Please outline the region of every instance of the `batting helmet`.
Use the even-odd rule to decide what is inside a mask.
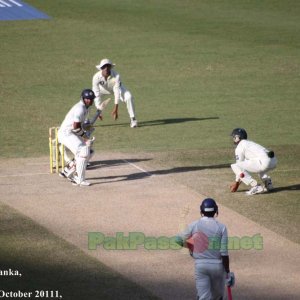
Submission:
[[[200,210],[202,214],[209,213],[214,213],[218,214],[218,207],[214,199],[210,198],[207,198],[203,200],[200,206]]]
[[[94,100],[96,96],[95,95],[93,91],[94,90],[88,89],[84,89],[81,94],[81,98],[83,99],[87,99]]]
[[[232,137],[238,136],[240,140],[247,139],[247,133],[245,129],[241,128],[237,128],[233,129],[233,130],[231,134]]]

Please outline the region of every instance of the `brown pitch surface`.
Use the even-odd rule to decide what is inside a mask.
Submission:
[[[87,178],[93,185],[89,187],[77,187],[55,174],[49,174],[47,158],[0,160],[0,196],[2,202],[16,209],[51,231],[130,279],[145,287],[163,299],[196,299],[194,277],[193,260],[185,250],[146,250],[143,246],[136,250],[106,250],[100,247],[93,251],[88,249],[88,232],[101,232],[108,236],[115,236],[116,232],[124,232],[124,236],[131,232],[141,232],[148,236],[173,236],[185,225],[199,217],[199,205],[204,196],[181,184],[174,174],[156,174],[150,162],[154,157],[147,154],[102,153],[94,159],[94,166],[87,173]],[[236,285],[233,289],[234,299],[299,299],[300,291],[299,281],[300,275],[300,246],[288,240],[233,211],[223,206],[219,206],[219,220],[227,225],[230,236],[252,236],[259,233],[263,238],[264,250],[235,250],[230,252],[232,270],[236,275]]]

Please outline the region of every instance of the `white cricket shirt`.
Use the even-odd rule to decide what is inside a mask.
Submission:
[[[221,263],[221,256],[228,256],[228,238],[227,229],[225,225],[219,222],[215,218],[207,217],[202,217],[202,218],[190,224],[186,230],[182,232],[179,236],[185,241],[191,237],[199,236],[198,242],[206,245],[202,248],[200,244],[201,251],[193,251],[193,257],[200,260],[204,262],[213,263]],[[195,245],[197,242],[197,237],[194,241],[194,249],[198,249]]]
[[[60,127],[65,133],[69,133],[72,131],[74,122],[78,122],[83,123],[86,118],[87,118],[88,112],[88,108],[87,108],[82,100],[79,101],[79,102],[72,107],[65,117],[65,118]]]
[[[268,158],[267,152],[268,154],[269,150],[262,146],[252,141],[248,140],[241,140],[237,146],[235,150],[236,161],[241,161],[253,159],[257,158],[260,159],[264,159]]]
[[[111,69],[111,74],[106,80],[104,76],[103,77],[102,72],[100,69],[100,71],[96,73],[93,77],[92,84],[92,88],[94,92],[96,97],[94,101],[97,108],[100,105],[101,101],[101,95],[105,95],[114,94],[115,105],[116,104],[118,104],[120,99],[120,89],[121,85],[120,76],[116,71],[112,70]]]

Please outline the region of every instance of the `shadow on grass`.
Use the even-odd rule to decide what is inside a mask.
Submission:
[[[300,190],[300,184],[298,184],[294,185],[281,187],[276,187],[272,190],[267,192],[267,194],[278,193],[278,192],[287,191],[296,191]],[[249,191],[245,188],[239,189],[239,191],[237,191],[237,193],[242,192]],[[266,194],[264,193],[260,194],[262,195]]]
[[[210,117],[198,118],[192,117],[194,118],[177,118],[161,119],[146,121],[141,121],[138,123],[138,127],[155,126],[166,125],[171,124],[175,124],[189,122],[199,121],[210,120],[219,119],[219,117]],[[110,124],[100,125],[101,127],[118,126],[128,126],[128,123],[116,123],[114,124]]]
[[[137,172],[129,174],[121,175],[110,176],[96,177],[90,177],[87,179],[97,180],[101,179],[106,180],[105,182],[95,183],[93,183],[93,185],[111,182],[121,181],[134,180],[143,179],[147,177],[150,177],[154,175],[164,175],[180,173],[189,172],[199,171],[209,169],[214,169],[229,168],[231,164],[217,164],[219,165],[200,166],[180,167],[176,167],[168,169],[159,170],[143,172]]]
[[[298,184],[294,185],[281,187],[276,187],[271,191],[269,192],[274,193],[284,191],[296,191],[300,190],[300,184]]]
[[[215,119],[219,119],[219,117],[207,117],[203,118],[176,118],[162,119],[146,121],[139,122],[139,127],[149,126],[153,126],[164,125],[181,123],[188,122],[197,121],[201,121]]]

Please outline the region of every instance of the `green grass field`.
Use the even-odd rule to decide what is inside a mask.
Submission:
[[[180,149],[227,148],[229,144],[228,135],[233,127],[244,126],[248,131],[251,138],[268,145],[299,145],[298,125],[299,104],[299,23],[300,5],[299,1],[167,1],[97,1],[40,1],[27,1],[54,18],[49,20],[1,22],[1,96],[2,102],[1,121],[5,129],[1,133],[1,138],[6,141],[0,154],[4,157],[47,155],[47,130],[49,126],[60,124],[66,113],[78,98],[82,89],[91,86],[91,79],[96,70],[94,66],[103,57],[109,57],[115,61],[125,83],[135,95],[138,117],[142,127],[134,133],[128,130],[128,117],[124,106],[117,126],[105,127],[97,132],[102,139],[101,150],[131,151],[136,150],[158,151]],[[155,120],[169,120],[168,126],[151,126]],[[107,113],[104,125],[114,124]]]
[[[115,62],[125,84],[132,92],[136,101],[137,116],[140,126],[137,130],[131,130],[125,105],[120,105],[120,119],[114,123],[109,114],[111,107],[104,113],[104,120],[96,130],[95,151],[151,152],[155,154],[157,168],[186,168],[224,165],[233,161],[233,148],[229,135],[234,127],[244,127],[248,132],[249,138],[275,150],[279,161],[278,168],[273,173],[273,180],[277,188],[275,192],[246,200],[242,193],[230,194],[227,189],[234,177],[229,173],[220,172],[216,177],[206,178],[207,186],[200,186],[192,171],[183,173],[187,184],[202,193],[211,195],[223,204],[291,240],[300,243],[299,229],[300,219],[299,193],[300,147],[299,121],[300,105],[300,52],[300,2],[296,0],[221,0],[163,0],[92,0],[86,1],[28,0],[27,2],[51,16],[51,20],[17,21],[0,22],[0,42],[1,59],[0,63],[1,133],[1,158],[48,156],[48,128],[60,124],[70,107],[77,101],[83,88],[90,87],[96,64],[104,57],[109,57]],[[225,190],[220,192],[222,185]]]

